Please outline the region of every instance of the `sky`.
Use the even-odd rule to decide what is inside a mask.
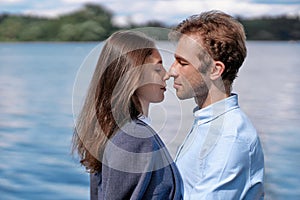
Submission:
[[[125,25],[130,21],[139,24],[154,20],[163,22],[163,23],[171,25],[179,22],[191,15],[200,13],[209,10],[220,10],[234,16],[250,17],[286,15],[293,16],[300,16],[300,0],[0,0],[0,14],[4,13],[19,14],[27,14],[39,16],[54,17],[74,11],[82,8],[85,3],[95,3],[100,4],[113,13],[113,22],[118,25]]]

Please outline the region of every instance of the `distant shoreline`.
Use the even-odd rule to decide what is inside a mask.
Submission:
[[[37,41],[48,42],[85,42],[102,41],[109,37],[114,32],[120,30],[147,27],[172,28],[163,22],[157,21],[150,21],[139,25],[131,23],[126,27],[117,26],[112,23],[113,13],[100,5],[96,4],[87,4],[81,9],[71,13],[59,16],[56,18],[42,18],[37,16],[19,15],[9,14],[5,13],[0,15],[0,42],[33,42]],[[244,27],[248,41],[300,41],[300,16],[281,16],[271,17],[263,16],[259,18],[251,18],[235,17]]]

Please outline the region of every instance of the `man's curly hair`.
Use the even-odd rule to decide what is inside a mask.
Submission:
[[[242,25],[235,19],[231,16],[227,14],[220,11],[208,11],[210,12],[205,12],[198,15],[194,15],[188,18],[183,21],[175,28],[173,30],[170,35],[171,39],[179,39],[183,34],[189,36],[190,34],[194,34],[198,35],[201,39],[201,45],[209,54],[215,61],[221,61],[225,65],[225,69],[222,75],[222,79],[224,83],[227,93],[231,90],[231,86],[234,80],[237,76],[238,71],[245,59],[247,52],[245,42],[246,38],[244,29]]]

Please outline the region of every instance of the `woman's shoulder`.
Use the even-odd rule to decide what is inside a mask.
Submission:
[[[163,168],[171,163],[173,161],[169,157],[166,147],[162,143],[155,131],[151,129],[148,125],[142,122],[138,121],[132,121],[126,125],[121,128],[116,133],[107,143],[103,156],[105,164],[112,168],[116,169],[120,171],[132,172],[136,173],[141,171],[145,172],[145,166],[147,170],[151,169],[151,171]]]
[[[118,146],[118,147],[130,152],[136,152],[142,153],[151,152],[155,150],[158,150],[160,147],[159,143],[156,138],[157,137],[157,133],[150,127],[145,123],[139,120],[132,120],[120,128],[116,133],[110,140],[114,145]]]

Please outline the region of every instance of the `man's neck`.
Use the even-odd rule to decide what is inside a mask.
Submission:
[[[209,92],[207,96],[205,97],[195,97],[195,101],[199,108],[204,108],[214,103],[224,99],[230,96],[231,95],[221,92]]]

